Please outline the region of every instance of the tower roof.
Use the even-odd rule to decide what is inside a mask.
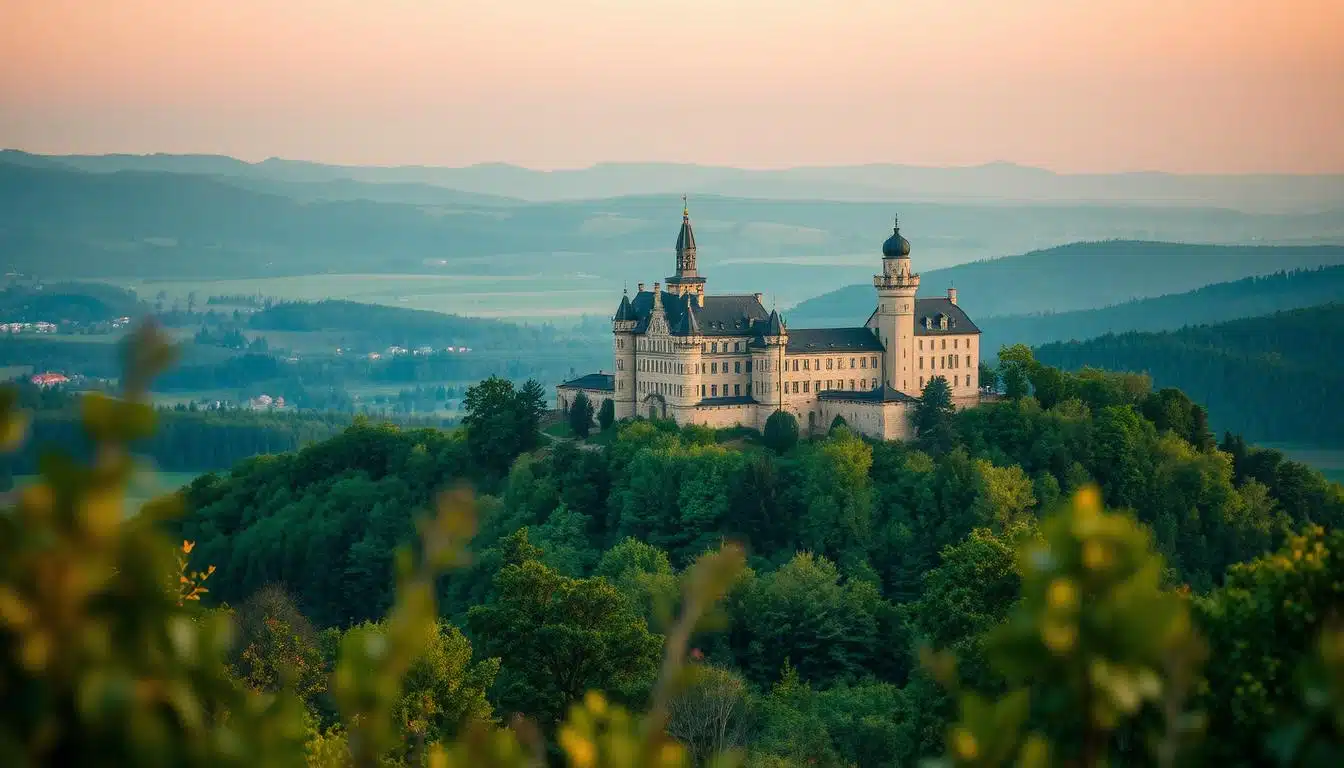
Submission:
[[[678,236],[676,244],[676,250],[680,252],[686,250],[696,248],[695,239],[693,229],[689,220],[689,213],[685,195],[683,195],[683,221]]]
[[[785,331],[783,323],[777,311],[772,309],[767,322],[767,326],[764,335],[769,336],[780,336],[784,335]]]
[[[627,294],[623,292],[622,299],[614,318],[615,322],[632,321],[637,319]]]
[[[696,303],[690,294],[685,294],[681,297],[683,301],[682,313],[679,321],[672,331],[673,335],[694,336],[701,335],[701,328],[695,312]]]
[[[898,218],[894,218],[893,234],[883,243],[882,250],[884,258],[908,258],[911,250],[910,242],[900,234]]]

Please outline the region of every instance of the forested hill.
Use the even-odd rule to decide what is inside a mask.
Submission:
[[[136,294],[114,286],[97,283],[72,282],[43,285],[11,284],[0,291],[0,322],[71,322],[84,324],[105,322],[120,317],[139,317],[149,311],[149,306],[139,300]]]
[[[1344,266],[1285,271],[1206,286],[1191,292],[1172,294],[1090,310],[976,318],[982,332],[982,350],[997,350],[1004,345],[1018,343],[1037,345],[1057,341],[1084,340],[1110,333],[1172,330],[1190,325],[1214,323],[1319,305],[1344,298]]]
[[[550,326],[531,326],[490,319],[467,317],[423,310],[367,304],[343,300],[326,300],[315,302],[284,302],[273,305],[250,316],[250,328],[262,331],[335,331],[358,334],[392,343],[415,345],[424,344],[469,345],[474,348],[523,350],[544,343],[556,343],[566,340]],[[604,335],[576,340],[580,345],[609,344],[609,339]]]
[[[1140,371],[1149,373],[1157,385],[1179,388],[1206,405],[1216,428],[1237,431],[1258,440],[1316,442],[1328,445],[1344,445],[1344,412],[1339,407],[1338,397],[1344,390],[1344,358],[1336,352],[1344,347],[1344,303],[1320,306],[1159,333],[1130,333],[1107,335],[1086,341],[1048,344],[1035,349],[1036,357],[1045,364],[1072,370],[1087,366],[1116,371]]]
[[[1207,285],[1297,269],[1344,264],[1344,246],[1252,246],[1204,245],[1116,240],[1104,242],[1086,242],[922,272],[919,296],[942,296],[948,287],[958,288],[960,304],[976,319],[994,316],[1073,311],[1114,305],[1137,299],[1193,290]],[[871,283],[850,286],[804,301],[787,313],[787,322],[796,327],[815,327],[863,321],[875,301]],[[912,255],[918,268],[918,250]]]
[[[1134,535],[1163,553],[1167,586],[1189,585],[1200,626],[1217,651],[1207,664],[1209,686],[1197,702],[1210,734],[1189,764],[1265,764],[1265,732],[1296,695],[1287,684],[1251,689],[1241,676],[1303,665],[1325,613],[1300,610],[1328,593],[1333,571],[1312,570],[1310,578],[1275,571],[1273,584],[1292,584],[1257,600],[1275,631],[1253,654],[1228,649],[1251,637],[1230,618],[1250,612],[1219,589],[1232,565],[1292,544],[1291,530],[1344,524],[1344,491],[1309,468],[1231,438],[1216,446],[1199,407],[1175,390],[1152,392],[1141,376],[1055,374],[1075,396],[1044,409],[1034,399],[1005,400],[958,412],[925,398],[915,444],[865,442],[839,424],[826,435],[802,441],[786,416],[764,436],[639,420],[610,427],[597,443],[538,445],[540,395],[491,379],[469,391],[465,429],[450,433],[362,425],[296,453],[247,461],[227,476],[202,476],[184,494],[188,512],[175,536],[195,543],[191,568],[215,565],[208,601],[246,606],[260,595],[285,608],[287,620],[326,629],[322,640],[301,640],[315,659],[363,622],[384,615],[393,599],[395,546],[413,537],[419,515],[443,488],[469,481],[481,490],[472,564],[439,582],[440,615],[466,632],[438,695],[440,737],[458,733],[452,714],[468,694],[501,722],[523,714],[548,734],[587,690],[635,707],[643,707],[656,674],[663,614],[692,560],[727,539],[744,543],[751,567],[727,589],[722,623],[690,641],[697,666],[715,682],[703,695],[732,708],[716,744],[745,748],[757,765],[913,765],[944,753],[955,703],[917,659],[922,645],[954,652],[965,683],[997,693],[1004,685],[987,664],[982,634],[1003,623],[1030,578],[1051,580],[1051,611],[1069,609],[1086,579],[1110,579],[1109,568],[1129,568],[1114,518],[1086,517],[1087,544],[1015,555],[1043,535],[1039,520],[1064,495],[1097,484],[1107,507],[1129,509],[1147,529]],[[1121,736],[1114,744],[1115,764],[1145,764],[1146,739]],[[1130,596],[1141,582],[1156,590],[1160,563],[1144,570],[1102,594]],[[1056,643],[1045,626],[1053,665],[1072,664],[1072,632]],[[1082,631],[1144,633],[1147,617]],[[686,740],[682,726],[703,710],[682,707],[668,728]],[[499,665],[483,682],[466,672],[470,662]],[[309,704],[320,719],[324,700],[310,692]],[[1042,728],[1069,728],[1047,717]]]

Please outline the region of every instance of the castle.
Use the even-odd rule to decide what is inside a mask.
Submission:
[[[714,295],[706,293],[706,279],[697,272],[696,241],[686,206],[676,241],[676,273],[647,291],[641,282],[634,297],[624,294],[613,318],[615,372],[589,374],[557,386],[557,403],[565,411],[581,391],[598,409],[605,400],[613,400],[616,419],[644,416],[717,427],[746,426],[761,429],[777,409],[793,414],[806,435],[826,431],[837,415],[858,432],[882,440],[910,438],[910,412],[928,381],[940,375],[948,381],[955,406],[968,407],[979,402],[979,330],[958,305],[956,289],[949,288],[945,297],[916,298],[921,276],[911,270],[910,243],[900,233],[898,222],[882,247],[882,272],[872,278],[878,301],[864,325],[842,328],[790,329],[776,311],[764,309],[761,295]]]

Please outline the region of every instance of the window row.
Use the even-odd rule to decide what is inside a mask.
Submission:
[[[937,370],[950,368],[955,369],[963,367],[963,357],[958,355],[945,355],[937,357],[929,357],[929,368]],[[972,367],[971,355],[964,355],[964,366],[968,368]],[[925,357],[921,356],[919,359],[919,370],[925,369]]]
[[[862,357],[847,357],[848,365],[845,357],[829,357],[825,358],[824,370],[863,369],[875,369],[879,367],[878,357],[875,355]],[[822,358],[796,358],[789,360],[785,360],[785,371],[798,371],[823,370]]]

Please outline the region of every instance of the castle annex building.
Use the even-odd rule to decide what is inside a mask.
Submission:
[[[739,425],[760,429],[777,409],[792,413],[806,432],[825,431],[838,415],[859,432],[878,439],[904,439],[910,436],[910,411],[928,381],[939,375],[947,380],[958,408],[978,403],[979,330],[958,304],[955,289],[948,289],[945,297],[916,299],[921,277],[911,268],[911,246],[896,227],[882,246],[882,272],[873,278],[877,304],[862,325],[842,328],[801,329],[788,327],[777,312],[763,307],[761,295],[713,295],[697,269],[697,247],[687,209],[675,245],[676,273],[647,291],[641,282],[635,295],[623,295],[613,318],[615,372],[589,374],[557,386],[557,401],[564,411],[581,391],[597,406],[612,399],[617,419],[642,416],[720,427]]]

